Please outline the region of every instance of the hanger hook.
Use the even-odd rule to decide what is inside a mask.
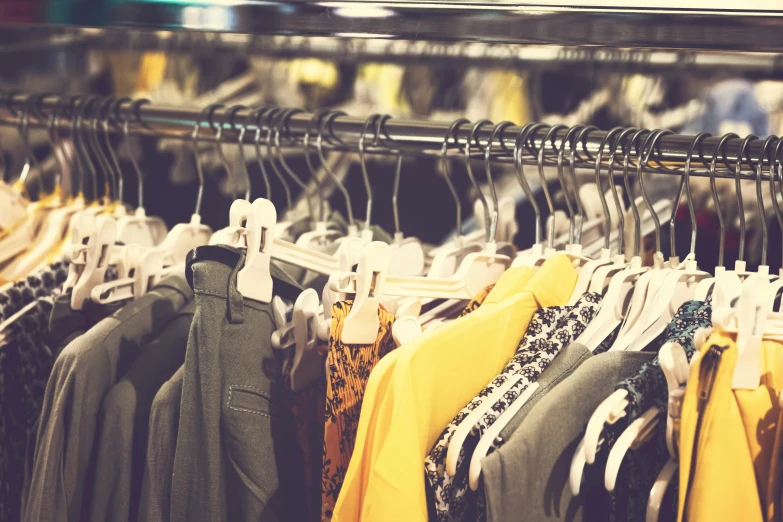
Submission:
[[[744,203],[742,198],[741,181],[741,172],[742,162],[745,157],[746,150],[749,150],[748,146],[751,141],[758,139],[756,135],[750,134],[743,139],[737,154],[737,159],[735,167],[735,186],[738,209],[740,224],[740,237],[738,259],[740,261],[744,261],[745,238],[746,232],[746,224],[744,208]],[[749,156],[748,161],[752,164]]]
[[[703,132],[696,135],[692,141],[686,157],[683,174],[684,185],[688,206],[691,224],[691,237],[690,250],[688,257],[695,260],[695,255],[697,232],[697,227],[696,214],[694,206],[690,184],[690,174],[692,157],[696,148],[700,146],[704,139],[712,136],[709,133]],[[671,257],[674,257],[676,244],[672,241],[671,250]],[[671,236],[674,237],[674,224],[670,222]],[[678,193],[677,204],[681,196]],[[704,156],[700,151],[700,156]],[[675,211],[672,216],[676,216]]]
[[[574,212],[574,207],[571,202],[568,184],[564,173],[563,166],[565,148],[567,144],[570,146],[571,156],[574,154],[576,144],[574,140],[578,131],[585,127],[584,125],[578,124],[569,128],[562,140],[557,155],[557,172],[563,195],[565,200],[569,222],[569,243],[573,243],[573,239],[575,235],[575,230],[576,224]]]
[[[374,124],[377,119],[381,117],[381,115],[376,113],[369,116],[366,120],[361,134],[358,141],[358,150],[362,175],[367,198],[366,216],[365,223],[365,229],[370,230],[371,219],[372,203],[373,201],[372,190],[366,166],[365,151],[365,140],[369,127]]]
[[[710,185],[716,214],[718,218],[720,231],[719,246],[718,266],[724,267],[725,239],[725,220],[718,194],[716,180],[716,169],[719,152],[722,156],[724,165],[730,170],[726,153],[726,143],[731,139],[739,139],[739,135],[732,133],[728,133],[723,136],[715,147],[709,169],[710,175]]]
[[[138,189],[138,208],[143,208],[143,197],[144,177],[141,170],[134,150],[133,141],[130,139],[128,126],[129,122],[129,118],[124,120],[123,128],[123,132],[128,143],[129,155],[137,177]],[[151,102],[146,98],[142,98],[133,102],[130,109],[136,123],[147,129],[147,127],[141,115],[141,106]]]
[[[311,178],[316,184],[319,207],[319,222],[325,222],[325,204],[322,184],[316,170],[313,166],[312,159],[310,155],[310,134],[312,130],[312,126],[315,122],[317,128],[319,127],[322,119],[325,115],[329,113],[329,109],[322,108],[314,112],[309,122],[303,138],[303,143],[305,160],[311,175]]]
[[[194,158],[197,173],[199,181],[199,185],[194,212],[195,214],[200,216],[201,207],[202,205],[205,181],[198,145],[198,140],[200,129],[210,107],[206,107],[200,114],[194,125],[191,135],[191,147]]]
[[[78,136],[78,141],[79,149],[82,155],[81,158],[86,166],[85,171],[88,169],[91,175],[93,196],[93,200],[97,201],[100,197],[98,191],[98,174],[85,142],[86,139],[83,133],[83,128],[82,124],[88,108],[97,98],[96,96],[89,96],[80,101],[77,111],[73,129]]]
[[[100,98],[93,109],[93,113],[90,124],[91,132],[91,140],[97,159],[105,174],[104,192],[109,195],[110,201],[117,193],[117,176],[108,158],[102,149],[99,139],[99,129],[100,121],[104,119],[106,113],[110,108],[113,101],[112,97]]]
[[[452,181],[449,166],[449,162],[447,158],[448,146],[448,142],[452,135],[455,135],[455,143],[458,147],[458,138],[455,134],[463,124],[471,123],[467,118],[459,118],[451,124],[444,138],[441,149],[441,162],[444,178],[455,202],[456,212],[456,229],[457,237],[463,236],[461,203],[459,195]]]
[[[31,112],[33,113],[38,121],[42,122],[46,119],[47,136],[54,155],[57,166],[54,173],[54,191],[60,186],[61,174],[63,170],[63,165],[61,159],[56,150],[56,138],[53,127],[54,121],[54,111],[59,108],[60,98],[58,97],[52,110],[48,117],[45,114],[42,105],[43,99],[48,96],[55,96],[48,93],[35,94],[35,102]]]
[[[641,218],[631,185],[629,171],[629,166],[632,164],[631,159],[631,154],[635,144],[637,152],[640,158],[638,165],[640,164],[647,146],[656,135],[656,131],[650,131],[646,129],[634,129],[634,133],[626,147],[624,142],[622,143],[623,163],[622,162],[624,184],[631,207],[634,219],[634,247],[633,256],[636,257],[640,255],[641,243]],[[621,248],[620,252],[624,254],[624,218],[622,221],[622,228],[618,231],[621,238],[619,242]],[[645,133],[647,136],[640,151],[638,143]],[[657,216],[651,208],[652,215],[657,219]]]
[[[79,193],[83,198],[85,195],[85,186],[87,174],[85,164],[81,155],[81,149],[79,144],[80,136],[78,135],[77,128],[78,119],[77,114],[84,96],[80,95],[76,95],[71,98],[68,104],[68,108],[71,121],[70,126],[70,135],[74,150],[73,155],[75,169],[74,171],[78,177],[76,184]]]
[[[775,188],[775,178],[781,176],[781,155],[783,155],[783,138],[778,138],[773,155],[774,159],[774,165],[770,169],[770,192],[773,209],[781,231],[782,239],[781,243],[783,246],[783,217],[777,197],[778,194]],[[783,259],[780,266],[783,268]]]
[[[251,182],[246,162],[246,158],[244,150],[244,138],[246,131],[246,127],[243,123],[238,130],[237,128],[237,124],[235,120],[237,112],[240,110],[247,109],[247,107],[241,104],[237,104],[228,109],[226,112],[231,129],[237,132],[237,141],[240,158],[240,162],[243,176],[243,181],[245,189],[244,199],[250,202],[251,190]]]
[[[279,114],[285,111],[285,108],[276,107],[270,109],[266,114],[265,122],[266,130],[266,144],[267,156],[270,166],[283,187],[286,198],[286,211],[290,212],[293,207],[292,193],[281,171],[279,170],[275,161],[275,155],[273,151],[273,140],[272,135],[274,131],[273,126]]]
[[[532,151],[529,147],[528,142],[529,136],[534,136],[537,131],[546,125],[542,123],[527,123],[520,131],[515,141],[514,158],[515,168],[518,180],[521,187],[533,209],[535,217],[535,243],[540,244],[542,240],[541,233],[542,228],[541,211],[524,173],[523,162],[523,154],[526,147],[532,155]]]
[[[552,150],[558,151],[555,142],[559,131],[568,128],[562,124],[557,124],[550,127],[547,132],[538,151],[538,159],[537,163],[539,178],[545,197],[549,211],[549,215],[547,218],[546,230],[547,236],[547,245],[550,249],[554,247],[555,224],[555,211],[552,198],[548,188],[544,171],[546,144],[548,141],[552,146]]]
[[[604,247],[607,251],[610,247],[611,215],[603,188],[600,174],[603,158],[604,151],[607,145],[615,135],[624,131],[623,127],[615,127],[606,133],[599,146],[594,168],[595,180],[601,202],[604,215]],[[615,139],[610,148],[610,163],[609,168],[613,170],[616,146],[619,139]],[[620,219],[622,219],[622,211],[619,212]]]
[[[332,111],[324,117],[319,126],[319,131],[316,140],[316,147],[320,161],[326,172],[332,179],[338,189],[343,195],[346,205],[346,211],[348,215],[348,220],[349,226],[354,227],[355,223],[350,195],[348,191],[340,179],[332,170],[326,161],[322,148],[323,136],[324,131],[328,128],[331,135],[331,125],[334,119],[340,116],[345,116],[344,111]]]
[[[777,140],[777,136],[771,135],[765,139],[760,150],[755,171],[756,179],[756,192],[759,215],[762,233],[762,248],[760,265],[767,266],[768,230],[766,219],[766,213],[763,200],[762,187],[762,181],[763,165],[765,158],[770,164],[770,177],[773,176],[771,159],[767,153],[770,145],[773,141]]]
[[[587,139],[591,131],[598,130],[597,126],[587,125],[582,127],[578,135],[577,135],[571,148],[569,159],[569,167],[573,191],[577,209],[576,223],[571,241],[574,244],[581,244],[582,232],[585,218],[585,214],[583,202],[579,189],[576,173],[576,164],[577,158],[576,145],[581,143],[587,160],[592,159],[587,147]]]
[[[489,243],[495,243],[499,210],[499,202],[495,185],[491,172],[491,156],[492,148],[495,137],[499,134],[500,137],[499,142],[504,146],[503,138],[505,129],[514,125],[509,121],[504,121],[497,124],[493,129],[486,146],[484,159],[486,176],[488,180],[493,201],[494,209],[491,215]]]
[[[282,130],[285,129],[287,133],[291,131],[288,126],[291,117],[295,114],[304,112],[302,109],[292,108],[283,111],[275,126],[274,144],[277,151],[277,156],[280,163],[285,171],[297,185],[302,190],[302,194],[306,201],[310,218],[314,220],[315,214],[311,198],[307,186],[290,167],[284,157],[282,150],[280,135]]]
[[[657,143],[661,137],[672,133],[671,131],[658,129],[652,132],[648,135],[643,145],[637,165],[637,177],[641,194],[644,202],[653,219],[655,230],[655,240],[656,252],[661,252],[661,227],[660,220],[655,210],[652,202],[644,187],[643,174],[644,169],[647,165]],[[635,241],[637,242],[637,250],[640,246],[641,241],[640,232],[640,224],[638,211],[634,214],[637,221],[637,228]]]
[[[249,118],[255,122],[256,129],[254,139],[253,141],[256,153],[258,166],[261,172],[265,187],[265,198],[272,201],[272,191],[268,173],[264,164],[262,151],[260,143],[261,143],[262,120],[265,115],[270,109],[269,107],[258,107]]]
[[[33,167],[38,167],[38,178],[37,182],[39,199],[43,195],[42,174],[39,163],[32,150],[29,138],[29,114],[36,98],[36,94],[31,94],[26,99],[22,109],[18,115],[19,120],[18,131],[22,139],[25,151],[25,164],[19,178],[27,193],[26,182],[29,174]]]
[[[476,137],[476,133],[482,126],[493,123],[489,120],[483,119],[476,122],[471,129],[464,150],[465,166],[470,180],[477,192],[485,213],[485,237],[488,242],[491,238],[490,223],[490,213],[487,201],[474,176],[472,171],[470,153],[471,155],[471,144],[475,139],[477,145],[481,146]]]
[[[59,132],[59,116],[64,100],[63,96],[58,96],[47,119],[47,130],[52,147],[54,156],[58,166],[58,169],[55,175],[55,187],[60,187],[62,182],[64,173],[66,169],[65,164],[60,154],[64,154],[67,161],[67,157],[63,146],[62,148]],[[43,114],[43,109],[40,104],[43,98],[39,98],[39,102],[38,109],[39,113]]]
[[[216,110],[226,107],[222,104],[212,104],[207,108],[208,120],[209,125],[215,136],[216,142],[216,149],[226,172],[232,187],[232,196],[235,200],[239,191],[239,186],[233,170],[228,161],[223,148],[223,133],[224,127],[222,123],[218,124],[214,121],[214,114]]]
[[[128,97],[123,97],[113,101],[107,110],[106,118],[103,120],[104,140],[117,173],[117,185],[116,187],[117,199],[121,204],[124,200],[124,175],[117,155],[111,142],[110,127],[110,122],[113,117],[115,122],[119,122],[119,110],[122,104],[133,101]]]

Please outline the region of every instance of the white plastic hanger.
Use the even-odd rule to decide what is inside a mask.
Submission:
[[[546,224],[546,232],[547,238],[545,247],[540,239],[539,214],[536,215],[536,244],[529,251],[517,256],[512,266],[519,266],[540,267],[546,259],[555,253],[554,245],[555,223],[555,217],[554,206],[547,185],[544,173],[544,166],[546,143],[550,142],[554,149],[554,141],[559,131],[565,129],[565,125],[560,124],[549,127],[537,152],[537,161],[540,184],[545,196],[549,211]],[[538,125],[533,125],[521,132],[530,131],[534,140],[538,129]],[[522,140],[522,132],[518,138],[527,148],[527,133]],[[521,173],[521,151],[519,151],[520,171]],[[524,174],[519,174],[521,180]]]
[[[95,218],[95,224],[86,246],[75,242],[68,247],[65,253],[66,257],[71,263],[67,283],[74,279],[71,296],[71,309],[76,310],[82,310],[85,301],[91,298],[92,289],[99,284],[103,284],[116,237],[116,222],[111,216],[102,215]],[[83,219],[91,219],[86,215]],[[73,272],[74,278],[70,277]]]
[[[640,248],[639,225],[640,221],[638,211],[634,202],[633,207],[637,233],[635,238],[634,255],[628,267],[615,273],[611,279],[602,301],[601,309],[576,341],[585,344],[590,350],[595,350],[621,323],[627,312],[627,304],[637,279],[649,269],[643,266],[639,253]],[[624,162],[623,167],[624,177],[628,178],[628,168],[630,152],[634,144],[643,131],[637,131],[624,151]],[[596,278],[605,277],[604,272],[612,271],[612,265],[596,270]],[[603,279],[598,279],[599,286],[593,286],[597,281],[595,277],[591,283],[590,291],[600,291],[603,284]],[[649,143],[649,135],[645,145]]]
[[[637,337],[646,328],[660,318],[661,310],[650,311],[660,291],[671,271],[669,264],[678,262],[672,259],[665,265],[660,240],[660,221],[654,206],[644,188],[642,168],[647,163],[647,158],[642,157],[637,164],[637,177],[641,193],[641,197],[654,224],[656,244],[652,267],[637,280],[631,300],[616,340],[613,344],[612,350],[625,350]],[[677,206],[684,187],[684,178],[680,184],[679,191],[672,206],[671,219],[671,244],[673,253],[675,244],[673,229]],[[649,154],[655,147],[655,143],[662,137],[672,132],[658,129],[647,138],[653,142],[650,147],[642,150],[647,150]],[[641,240],[641,228],[637,211],[638,205],[635,200],[634,211],[636,226],[634,238],[637,242]],[[626,189],[631,194],[630,180],[624,176]]]
[[[115,261],[118,267],[123,267],[118,271],[120,276],[117,280],[98,284],[91,289],[90,298],[93,302],[104,304],[138,298],[147,293],[161,278],[163,274],[163,254],[160,250],[148,248],[135,244],[115,248],[111,258]]]
[[[164,254],[166,258],[166,265],[182,264],[189,251],[196,247],[208,244],[213,232],[210,227],[201,223],[200,213],[204,189],[204,177],[197,141],[200,124],[197,121],[191,135],[191,148],[196,166],[199,184],[195,209],[188,223],[178,223],[171,229],[158,247]],[[241,149],[245,129],[243,125],[238,140]]]
[[[392,327],[392,333],[396,346],[399,347],[412,342],[423,334],[422,327],[417,317],[410,315],[404,315],[397,318]]]
[[[444,178],[454,201],[456,209],[456,236],[452,241],[436,249],[428,273],[428,277],[443,278],[452,276],[466,255],[480,251],[484,247],[480,244],[468,241],[463,235],[460,198],[452,181],[447,157],[449,140],[458,130],[463,125],[470,122],[466,118],[461,118],[454,121],[447,132],[441,148],[441,166]],[[480,206],[480,201],[476,201],[476,207]],[[458,144],[458,139],[455,135],[455,144]]]
[[[324,154],[322,146],[323,142],[324,130],[329,129],[331,135],[331,126],[334,119],[340,116],[345,116],[345,112],[341,111],[331,111],[322,118],[319,127],[319,131],[316,140],[316,149],[323,168],[337,188],[343,195],[346,205],[346,210],[348,221],[348,229],[347,237],[360,237],[360,233],[358,227],[355,222],[350,194],[341,180],[330,167]],[[368,242],[372,240],[371,231],[365,229],[361,235],[362,239]]]
[[[472,491],[477,491],[481,472],[481,459],[487,455],[495,439],[499,436],[502,429],[532,396],[541,384],[536,382],[529,385],[521,395],[514,401],[509,406],[487,430],[482,436],[477,445],[471,457],[469,471],[469,485]]]
[[[306,289],[298,297],[294,305],[292,316],[294,342],[294,352],[290,378],[292,391],[297,392],[316,381],[324,372],[324,356],[319,354],[317,346],[317,332],[323,310],[317,292],[312,289]]]
[[[604,210],[605,227],[604,244],[603,250],[611,252],[611,238],[614,233],[618,246],[617,252],[612,257],[612,262],[596,269],[589,283],[588,291],[605,293],[610,282],[615,276],[630,266],[625,257],[623,245],[624,239],[625,214],[623,204],[620,200],[620,193],[614,181],[614,169],[616,153],[618,145],[622,148],[627,135],[637,132],[634,141],[638,135],[637,129],[630,129],[623,129],[611,145],[609,154],[610,158],[608,169],[608,179],[618,221],[617,231],[613,231],[611,225],[611,212],[600,184],[600,177],[596,178],[599,185],[599,193]],[[638,213],[634,206],[636,202],[632,201],[631,207],[635,217]],[[633,195],[629,194],[629,200]]]
[[[272,298],[273,284],[270,270],[271,256],[270,251],[274,249],[274,228],[276,224],[276,210],[272,202],[263,198],[258,198],[253,202],[247,215],[244,230],[238,233],[244,237],[247,250],[244,266],[239,272],[237,278],[237,288],[243,297],[266,303],[270,302]],[[241,202],[246,200],[238,200],[234,203]],[[238,206],[238,210],[243,207]]]
[[[658,522],[661,508],[666,491],[673,478],[678,465],[678,451],[674,435],[672,413],[679,415],[679,411],[672,412],[673,403],[682,404],[682,402],[689,373],[689,365],[686,354],[680,345],[675,343],[667,348],[668,344],[663,347],[659,353],[659,357],[669,390],[669,410],[667,416],[666,436],[667,446],[670,458],[657,477],[649,496],[646,517],[647,522]],[[703,329],[698,331],[694,339],[695,350],[700,350],[701,343],[697,341],[696,337],[704,337]]]
[[[35,236],[46,215],[54,208],[50,203],[56,203],[43,195],[41,177],[42,173],[40,165],[31,148],[29,138],[29,114],[30,106],[35,100],[36,95],[31,95],[26,102],[23,110],[19,112],[17,129],[23,143],[25,151],[25,162],[18,181],[15,185],[19,195],[26,194],[26,183],[31,170],[35,168],[38,172],[37,180],[39,191],[39,200],[32,203],[27,203],[25,207],[24,216],[10,226],[8,232],[0,241],[0,264],[12,259],[29,247],[34,241]],[[16,213],[15,204],[11,200],[11,212]]]
[[[724,163],[728,163],[726,159],[725,150],[725,145],[730,139],[739,138],[736,134],[730,133],[721,137],[713,152],[711,162],[709,167],[710,179],[710,184],[713,201],[713,210],[716,214],[719,222],[720,231],[719,240],[718,262],[715,271],[715,277],[703,279],[697,286],[695,293],[694,298],[698,300],[705,301],[713,291],[715,285],[719,274],[727,270],[724,264],[725,244],[725,220],[718,194],[716,182],[716,168],[719,155],[722,154],[724,158]]]
[[[627,399],[627,392],[623,390],[616,390],[598,406],[588,422],[582,444],[583,455],[573,457],[569,482],[573,486],[581,484],[581,476],[584,466],[583,462],[589,464],[593,463],[600,445],[600,438],[606,423],[612,424],[626,415]],[[637,170],[641,172],[649,159],[650,152],[654,147],[655,142],[662,132],[658,131],[649,134],[643,146]],[[657,217],[653,211],[654,219],[656,223],[656,250],[660,252],[660,229]],[[631,187],[627,177],[628,151],[624,159],[624,176],[627,188]],[[618,314],[616,308],[612,306],[610,319],[616,326],[620,322],[614,314]],[[636,229],[634,250],[637,254],[640,240],[638,228]],[[634,215],[637,226],[639,217],[638,210],[634,201]],[[604,310],[607,304],[605,297],[599,317]],[[612,281],[607,295],[612,291]],[[588,328],[595,323],[596,317]],[[637,132],[632,142],[640,133]]]
[[[660,287],[641,318],[642,328],[636,332],[635,338],[627,348],[634,351],[641,351],[664,331],[681,305],[694,298],[697,282],[710,277],[709,273],[698,270],[695,255],[697,224],[690,186],[690,172],[692,156],[696,148],[709,134],[701,133],[694,137],[687,154],[679,192],[673,207],[676,209],[684,189],[687,199],[691,223],[691,235],[690,252],[680,266],[674,267],[666,274]],[[671,254],[675,256],[675,237],[674,218],[677,210],[673,210],[670,224]],[[652,211],[652,206],[647,198],[648,206]]]
[[[621,465],[625,456],[629,450],[639,448],[651,439],[658,425],[662,420],[660,410],[656,407],[652,407],[631,423],[622,433],[613,446],[609,454],[605,471],[605,489],[610,492],[614,490]],[[670,394],[684,385],[687,381],[689,365],[684,349],[678,343],[668,343],[658,352],[663,367],[666,360],[664,372]]]
[[[128,140],[128,146],[131,151],[131,157],[138,183],[138,195],[139,203],[133,215],[123,215],[117,218],[117,240],[125,244],[137,244],[147,247],[152,247],[161,243],[168,233],[168,229],[164,221],[160,217],[147,216],[143,204],[143,197],[144,177],[133,152],[132,140]],[[147,100],[139,100],[134,103],[134,112],[138,115],[138,106]]]
[[[393,205],[393,212],[395,228],[394,239],[392,246],[390,270],[390,274],[409,275],[423,275],[425,270],[425,253],[421,242],[418,238],[412,237],[405,238],[400,228],[399,209],[398,200],[399,186],[402,162],[402,155],[398,154],[396,165],[394,186],[392,199]]]
[[[310,141],[310,133],[312,124],[316,122],[320,123],[322,117],[330,111],[327,109],[320,109],[314,113],[303,138],[304,156],[313,181],[316,185],[316,193],[319,205],[318,212],[318,220],[314,222],[312,230],[304,233],[295,241],[297,245],[312,249],[322,247],[330,242],[335,240],[344,235],[342,231],[334,229],[326,219],[328,203],[323,196],[323,190],[319,174],[313,167],[309,149]]]
[[[588,291],[592,279],[599,269],[613,263],[610,246],[611,215],[602,186],[600,174],[605,147],[614,136],[623,130],[620,126],[607,132],[598,149],[595,165],[595,181],[598,195],[602,205],[604,217],[604,246],[599,256],[591,261],[587,262],[579,273],[573,294],[569,302],[569,306],[573,306],[584,293]],[[619,138],[612,145],[612,154],[610,158],[610,169],[614,162],[614,152]],[[572,180],[576,186],[575,176],[572,171]]]
[[[6,279],[16,280],[32,272],[46,264],[46,260],[62,241],[67,231],[71,216],[76,212],[84,208],[84,198],[75,198],[65,203],[64,198],[64,192],[61,186],[61,182],[63,178],[64,164],[60,156],[62,152],[57,130],[61,99],[48,117],[47,124],[48,134],[51,147],[58,166],[55,175],[55,201],[53,206],[57,207],[46,215],[39,233],[34,242],[26,252],[4,267],[3,274]]]
[[[457,465],[463,444],[477,423],[491,408],[500,399],[514,386],[519,383],[523,376],[519,374],[513,374],[501,385],[496,387],[493,392],[482,400],[480,405],[472,410],[457,426],[451,438],[448,443],[448,448],[446,460],[446,473],[451,476],[455,476],[457,469]]]

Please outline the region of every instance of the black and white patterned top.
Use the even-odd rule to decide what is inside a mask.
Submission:
[[[57,294],[68,274],[68,261],[58,261],[39,271],[11,284],[0,293],[0,321],[7,319],[38,298],[51,296]]]
[[[480,438],[495,421],[530,384],[534,383],[563,347],[578,337],[598,311],[602,298],[601,294],[588,292],[583,295],[574,306],[556,306],[539,310],[534,315],[516,353],[500,374],[465,407],[455,417],[443,432],[425,460],[425,465],[431,517],[439,521],[464,520],[481,520],[485,518],[485,511],[478,509],[478,494],[469,489],[468,474],[472,454]],[[453,477],[446,473],[445,464],[449,443],[459,424],[493,392],[514,375],[521,375],[522,379],[511,387],[479,420],[463,443],[457,463],[456,473]]]
[[[41,298],[8,326],[3,333],[4,340],[0,348],[0,520],[21,520],[20,502],[24,480],[28,441],[34,438],[46,386],[55,358],[45,341],[52,304],[49,298]]]

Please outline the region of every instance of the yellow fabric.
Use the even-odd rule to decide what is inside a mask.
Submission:
[[[550,258],[530,279],[519,294],[497,303],[488,298],[476,312],[438,329],[427,332],[416,341],[399,349],[389,389],[384,397],[380,398],[377,421],[385,424],[376,426],[376,435],[383,434],[373,442],[373,451],[376,455],[369,465],[370,475],[364,496],[360,520],[374,521],[427,520],[427,512],[423,468],[424,458],[444,427],[489,381],[497,375],[513,354],[533,315],[538,308],[565,304],[572,293],[577,274],[566,256],[558,255]],[[355,514],[341,511],[343,504],[338,500],[334,519],[348,521],[358,520]]]
[[[678,521],[727,521],[760,522],[771,519],[779,512],[779,501],[776,497],[779,484],[778,465],[772,463],[776,442],[781,437],[779,421],[780,409],[778,398],[783,382],[783,345],[776,341],[764,341],[762,349],[762,375],[760,387],[753,390],[732,390],[732,379],[738,356],[738,349],[733,335],[717,332],[709,337],[700,350],[701,356],[692,364],[683,405],[680,438],[680,479]],[[706,366],[702,371],[705,355],[713,345],[724,349],[714,370],[714,380],[710,391],[708,383]],[[704,397],[700,412],[700,393]],[[700,428],[698,424],[699,413],[702,417]]]
[[[335,509],[335,517],[338,509],[342,513],[344,520],[358,520],[361,513],[363,499],[369,480],[370,464],[377,456],[381,447],[381,439],[389,425],[392,406],[380,413],[378,406],[381,399],[388,397],[389,404],[393,404],[393,395],[389,393],[393,373],[400,351],[396,350],[384,357],[374,368],[366,387],[354,450]],[[491,295],[490,302],[499,302],[518,293],[533,276],[533,271],[527,267],[515,267],[506,271],[496,283],[484,290],[490,289],[485,296],[482,290],[463,311],[463,317],[483,307]]]

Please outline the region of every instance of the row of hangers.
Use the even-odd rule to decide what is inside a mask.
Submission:
[[[367,199],[366,218],[361,231],[353,216],[348,192],[326,162],[322,143],[336,139],[330,125],[341,112],[322,110],[313,114],[302,144],[312,179],[319,180],[309,149],[315,129],[315,147],[323,171],[332,178],[348,203],[348,232],[335,231],[325,219],[326,204],[318,183],[316,212],[304,183],[287,163],[281,151],[288,119],[299,109],[259,108],[252,112],[257,158],[264,178],[267,198],[251,199],[244,147],[240,147],[246,192],[231,205],[228,227],[214,233],[199,221],[204,179],[197,144],[205,119],[214,134],[216,146],[231,180],[239,186],[222,150],[224,127],[212,121],[217,106],[206,107],[190,136],[200,184],[195,211],[189,223],[181,223],[162,235],[155,229],[163,222],[146,216],[141,200],[137,210],[129,214],[122,202],[122,173],[109,137],[111,117],[128,137],[130,121],[119,117],[121,104],[129,102],[140,126],[139,107],[145,102],[64,96],[47,116],[35,108],[41,98],[33,95],[19,115],[19,132],[26,138],[31,113],[45,120],[61,174],[66,164],[80,175],[78,196],[52,204],[44,197],[30,204],[23,185],[37,163],[31,151],[17,186],[3,185],[0,197],[17,203],[19,220],[48,204],[69,216],[60,238],[71,236],[61,252],[71,263],[66,289],[71,289],[71,306],[80,308],[87,299],[103,302],[140,296],[165,274],[182,271],[186,252],[207,242],[247,248],[246,261],[238,276],[238,289],[246,297],[274,304],[277,330],[272,340],[278,349],[293,348],[292,386],[299,390],[323,372],[323,361],[316,349],[317,340],[328,337],[332,303],[353,296],[354,304],[345,321],[342,341],[348,344],[371,344],[377,336],[380,305],[403,316],[395,325],[395,337],[400,345],[422,333],[419,313],[422,300],[440,299],[462,303],[519,266],[538,269],[549,256],[565,254],[580,272],[571,303],[588,290],[603,293],[602,309],[577,340],[594,349],[620,325],[620,333],[612,349],[642,349],[662,332],[679,306],[687,300],[713,295],[714,314],[725,328],[739,332],[742,354],[738,380],[746,387],[758,382],[753,363],[758,358],[757,333],[779,335],[779,314],[770,308],[783,282],[765,270],[767,231],[763,230],[762,268],[751,274],[740,259],[732,271],[719,266],[714,276],[698,270],[694,252],[696,231],[690,181],[692,157],[708,135],[696,135],[690,146],[676,199],[666,207],[651,201],[644,187],[644,170],[671,171],[664,164],[652,165],[657,143],[670,132],[615,128],[605,135],[594,158],[585,147],[592,126],[527,124],[518,132],[512,152],[518,181],[535,210],[536,244],[520,253],[497,239],[499,229],[512,229],[497,195],[490,165],[496,141],[507,151],[503,137],[511,122],[495,124],[486,145],[479,142],[478,131],[492,123],[484,119],[471,125],[467,143],[460,145],[455,135],[470,122],[460,118],[449,127],[440,149],[444,175],[457,208],[458,237],[429,254],[416,238],[405,238],[399,229],[397,201],[403,154],[397,150],[394,191],[395,229],[394,245],[371,241],[372,188],[366,164],[367,144],[375,151],[388,117],[376,114],[367,119],[357,147]],[[311,230],[293,243],[280,238],[295,216],[279,215],[270,199],[270,184],[263,156],[281,180],[286,175],[306,192]],[[294,303],[290,321],[285,306],[274,294],[270,266],[272,259],[330,277],[321,298],[313,291],[304,291]],[[471,236],[462,234],[459,199],[449,174],[449,159],[461,152],[471,182],[477,192],[485,229]],[[674,254],[666,261],[661,250],[660,209],[671,209],[670,226],[684,191],[692,223],[691,251],[682,262]],[[627,400],[619,395],[610,397],[593,418],[572,469],[572,488],[578,490],[581,462],[592,463],[605,420],[622,416]],[[578,147],[595,165],[595,186],[603,211],[602,220],[585,223],[585,206],[575,172]],[[761,197],[762,171],[766,160],[773,195],[780,170],[781,142],[768,137],[755,164],[760,215],[764,215]],[[555,207],[545,179],[545,166],[555,166],[565,196],[570,225],[565,237],[555,238]],[[522,166],[525,151],[536,157],[539,177],[549,212],[546,227]],[[626,214],[620,187],[615,186],[615,168],[620,168],[634,223],[633,255],[628,259],[622,254]],[[643,266],[640,254],[642,227],[653,223],[656,249],[653,266]],[[482,149],[492,205],[481,191],[470,166],[475,148]],[[735,135],[722,137],[709,164],[712,192],[719,213],[714,171],[719,158]],[[88,171],[97,196],[98,172],[106,179],[104,197],[88,204],[83,196]],[[756,137],[744,138],[735,167],[738,202],[741,206],[740,172],[751,141]],[[71,118],[70,150],[59,134],[59,119],[67,112]],[[236,131],[241,144],[248,129],[233,118],[242,107],[229,108],[229,127]],[[601,230],[597,255],[594,244],[582,246],[581,239],[593,226]],[[481,443],[471,463],[471,485],[477,484],[483,447]],[[602,171],[606,171],[615,208],[613,215],[603,191]],[[637,204],[630,181],[631,169],[635,167],[642,198]],[[117,265],[119,280],[103,282],[109,263]],[[2,224],[13,233],[13,216],[3,205]],[[634,430],[644,433],[656,419],[651,412]],[[317,248],[332,241],[340,245],[332,256]],[[457,434],[453,442],[455,458],[446,460],[455,464],[461,438]],[[143,176],[132,153],[131,158],[143,192]],[[516,411],[533,392],[521,396],[511,410]],[[776,198],[772,205],[779,222],[783,221]],[[506,424],[502,416],[490,431],[498,431]],[[262,133],[267,149],[265,157],[260,149]],[[741,252],[744,246],[744,223],[741,219]],[[755,314],[739,313],[743,310],[764,310]],[[432,263],[425,275],[425,258]]]

